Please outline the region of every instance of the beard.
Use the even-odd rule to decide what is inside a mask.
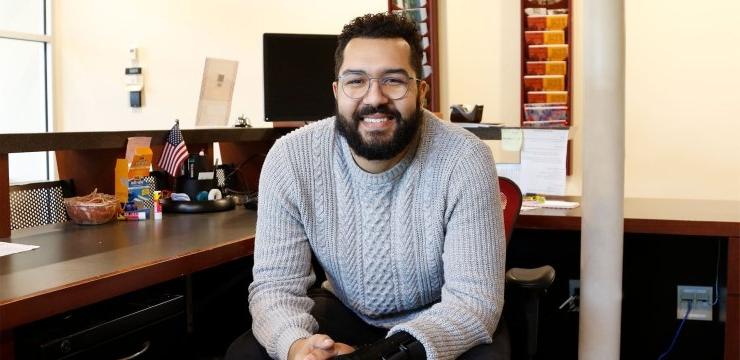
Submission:
[[[370,105],[362,107],[353,112],[351,119],[345,117],[336,109],[335,129],[346,139],[348,144],[355,154],[369,160],[388,160],[399,154],[411,143],[419,129],[423,115],[420,104],[421,99],[417,98],[415,112],[408,118],[404,118],[397,109],[392,109],[385,104],[376,107]],[[368,139],[364,139],[358,130],[362,117],[371,114],[383,114],[388,116],[390,121],[396,121],[396,127],[390,139],[384,140],[378,135],[370,133]]]

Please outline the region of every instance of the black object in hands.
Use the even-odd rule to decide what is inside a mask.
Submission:
[[[426,359],[426,353],[421,343],[412,336],[406,332],[398,332],[385,339],[382,339],[372,344],[360,347],[350,354],[342,355],[333,358],[340,360],[417,360]]]

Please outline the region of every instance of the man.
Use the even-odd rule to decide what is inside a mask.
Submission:
[[[335,55],[337,80],[332,84],[337,106],[336,116],[304,127],[278,140],[267,156],[260,179],[260,198],[254,260],[254,281],[250,286],[250,311],[253,317],[253,339],[247,334],[232,344],[226,359],[237,357],[321,360],[353,352],[356,347],[403,334],[423,345],[419,358],[452,359],[464,354],[469,358],[493,358],[496,346],[491,344],[503,306],[505,246],[497,179],[490,149],[470,133],[450,123],[443,123],[421,107],[428,85],[421,79],[422,51],[414,23],[391,14],[374,14],[357,18],[343,28]],[[311,264],[312,252],[328,277],[321,289],[309,289],[316,279]],[[506,353],[508,344],[498,344]]]

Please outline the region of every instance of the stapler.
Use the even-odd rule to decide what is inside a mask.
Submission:
[[[451,105],[451,111],[450,118],[451,122],[480,123],[482,118],[483,105],[476,105],[470,110],[464,105],[457,104],[459,105]]]

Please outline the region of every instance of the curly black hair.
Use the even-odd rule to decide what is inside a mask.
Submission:
[[[351,39],[356,38],[368,38],[379,39],[402,38],[409,44],[411,49],[410,62],[416,73],[416,77],[420,79],[422,72],[422,65],[423,49],[421,43],[421,37],[414,22],[405,16],[400,16],[385,12],[387,13],[368,14],[356,18],[343,27],[342,33],[338,36],[338,45],[335,51],[335,75],[339,77],[339,71],[343,61],[345,48]]]

